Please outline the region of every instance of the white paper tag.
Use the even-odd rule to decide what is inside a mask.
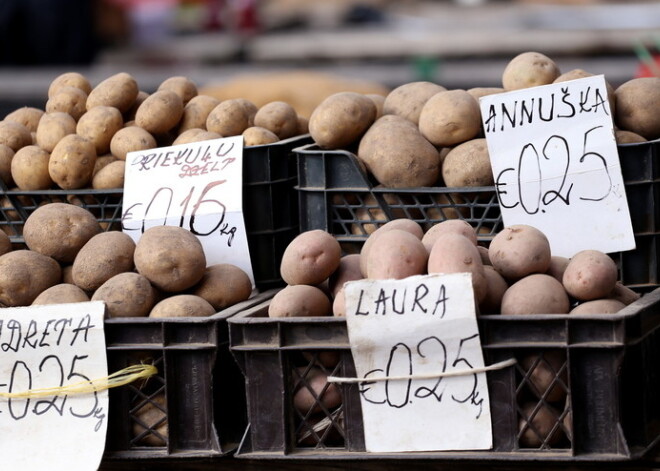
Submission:
[[[565,82],[486,96],[480,99],[483,124],[504,225],[526,224],[536,227],[548,237],[553,255],[569,257],[582,250],[593,249],[609,253],[634,249],[635,241],[618,154],[604,76],[600,75]]]
[[[52,388],[102,378],[108,376],[103,322],[105,306],[103,301],[0,309],[0,393],[20,393],[31,389]],[[12,398],[0,397],[0,453],[5,470],[86,471],[99,469],[105,446],[108,408],[108,390],[88,393],[31,398]]]
[[[475,311],[471,275],[467,273],[415,276],[401,280],[364,280],[349,282],[345,285],[348,333],[358,378],[394,378],[389,380],[362,382],[359,387],[363,414],[366,450],[370,452],[385,452],[488,449],[492,448],[492,431],[488,391],[485,373],[470,373],[471,369],[484,366]],[[414,377],[464,370],[465,375],[414,380]]]
[[[242,178],[243,140],[241,136],[232,137],[128,153],[126,159],[122,223],[123,231],[137,241],[145,230],[155,225],[169,225],[182,227],[197,235],[204,248],[208,266],[219,263],[229,263],[237,266],[246,272],[255,286],[242,209]]]

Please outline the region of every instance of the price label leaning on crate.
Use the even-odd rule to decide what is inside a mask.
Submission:
[[[594,249],[609,253],[635,249],[635,242],[614,133],[605,80],[602,75],[487,96],[480,99],[483,123],[495,182],[495,186],[505,226],[525,224],[538,228],[549,237],[553,254],[570,257],[581,250]]]

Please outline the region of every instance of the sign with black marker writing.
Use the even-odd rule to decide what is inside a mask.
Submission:
[[[156,225],[171,225],[185,228],[197,236],[204,247],[208,266],[219,263],[229,263],[237,266],[247,273],[254,284],[254,280],[242,209],[242,177],[243,141],[242,136],[232,137],[128,153],[126,159],[122,223],[123,231],[137,241],[145,230]]]
[[[480,99],[482,118],[498,197],[505,226],[525,224],[538,228],[548,236],[553,255],[570,257],[581,250],[594,249],[608,253],[635,249],[635,242],[614,133],[612,118],[604,76],[600,75],[569,81],[486,96]]]
[[[365,379],[359,385],[364,424],[366,450],[372,452],[383,452],[488,449],[492,448],[492,435],[489,399],[485,373],[471,372],[476,368],[483,368],[484,364],[476,318],[473,290],[469,272],[457,274],[413,276],[402,280],[364,280],[349,282],[345,285],[346,317],[351,348],[358,378]]]
[[[60,392],[44,395],[33,394],[40,389],[59,388],[108,376],[103,323],[105,308],[103,301],[92,302],[11,308],[0,309],[0,452],[4,469],[11,470],[88,471],[99,467],[105,446],[108,408],[108,390],[71,394]]]

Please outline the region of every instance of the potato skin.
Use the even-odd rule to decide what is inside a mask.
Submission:
[[[235,304],[248,299],[252,292],[252,284],[248,275],[240,268],[234,265],[226,263],[222,263],[208,266],[202,278],[193,289],[191,293],[204,299],[211,304],[216,311],[220,311]]]
[[[40,120],[36,132],[36,141],[37,145],[48,152],[52,152],[57,143],[65,136],[76,132],[76,121],[70,114],[63,112],[50,112],[44,114]]]
[[[212,315],[216,312],[212,305],[207,301],[199,296],[188,294],[179,294],[164,299],[158,302],[151,310],[149,317],[153,318],[196,317],[208,317]]]
[[[329,278],[329,286],[330,292],[333,297],[336,296],[337,292],[342,289],[345,282],[363,279],[363,276],[360,267],[361,254],[348,254],[341,257],[339,265]]]
[[[296,135],[298,130],[298,116],[294,108],[287,103],[280,101],[275,101],[266,104],[259,108],[254,117],[254,126],[261,127],[267,129],[283,140]]]
[[[20,149],[15,153],[11,163],[11,176],[17,187],[22,190],[46,190],[52,187],[53,183],[48,170],[50,155],[46,150],[34,145],[29,145]]]
[[[80,249],[95,235],[101,232],[101,228],[95,216],[84,208],[69,203],[50,203],[36,209],[25,221],[23,232],[25,242],[30,250],[49,256],[60,262],[73,262]]]
[[[183,291],[193,286],[200,281],[204,274],[206,266],[206,257],[202,246],[197,237],[187,230],[177,226],[155,226],[146,230],[137,242],[134,254],[134,260],[137,271],[148,279],[154,286],[163,291],[168,292]]]
[[[532,226],[519,224],[507,227],[500,231],[491,241],[489,249],[489,257],[494,268],[508,280],[516,280],[533,273],[546,273],[550,267],[551,253],[549,242],[544,233]]]
[[[86,291],[93,291],[97,289],[105,282],[117,274],[134,270],[133,256],[136,244],[131,237],[120,231],[101,232],[93,236],[80,250],[73,261],[72,270],[73,281],[77,286]]]
[[[252,126],[243,131],[242,135],[244,140],[244,145],[245,147],[269,144],[276,142],[280,140],[276,134],[269,130],[265,128],[257,126]]]
[[[395,88],[386,95],[383,103],[382,114],[384,115],[391,114],[399,116],[412,122],[418,124],[421,113],[424,106],[429,99],[436,94],[447,90],[445,87],[428,81],[416,81],[403,84]]]
[[[511,285],[504,294],[501,305],[501,314],[506,315],[547,314],[568,314],[570,307],[569,298],[561,283],[549,274],[532,274],[520,279]]]
[[[501,304],[504,294],[509,287],[508,283],[492,266],[484,264],[484,273],[486,280],[486,294],[479,304],[479,310],[480,314],[499,314],[501,309]]]
[[[77,88],[84,92],[87,96],[92,91],[92,87],[88,79],[82,74],[78,72],[67,72],[59,75],[52,80],[49,86],[47,93],[48,99],[57,93],[58,93],[61,88],[69,86]]]
[[[12,121],[0,121],[0,144],[3,144],[9,147],[15,152],[21,148],[32,144],[32,136],[27,127],[22,124]]]
[[[374,122],[377,111],[375,103],[369,98],[362,94],[354,92],[339,92],[326,97],[314,110],[309,119],[308,125],[309,133],[317,145],[323,148],[330,149],[345,148],[358,140]]]
[[[579,304],[570,311],[569,314],[613,314],[618,312],[626,306],[623,302],[615,299],[598,299],[594,300],[586,301]]]
[[[654,140],[660,137],[660,117],[658,117],[658,109],[660,105],[660,77],[643,77],[629,80],[615,89],[616,104],[615,122],[619,128],[639,134],[648,140]]]
[[[89,110],[96,106],[109,106],[117,108],[122,113],[128,111],[135,101],[139,91],[137,82],[133,76],[125,72],[120,72],[109,77],[98,84],[89,93],[86,102],[86,109]]]
[[[298,317],[321,316],[329,316],[332,312],[332,308],[329,297],[318,287],[306,285],[287,285],[277,293],[271,300],[268,310],[269,317]]]
[[[88,185],[92,178],[97,155],[95,146],[93,142],[83,137],[76,134],[71,134],[62,138],[57,144],[53,150],[49,162],[49,174],[54,182],[63,189],[77,189],[82,188]]]
[[[122,129],[123,125],[123,118],[121,113],[117,108],[106,106],[96,106],[88,111],[79,118],[76,127],[76,132],[78,135],[88,139],[94,144],[97,155],[101,155],[110,152],[110,143],[115,133]]]
[[[23,125],[31,132],[36,132],[40,120],[45,111],[35,107],[30,107],[24,106],[13,111],[7,114],[4,119],[6,121],[13,121]]]
[[[457,145],[450,150],[445,157],[442,166],[442,177],[447,187],[461,187],[492,186],[494,182],[486,138],[475,138]]]
[[[6,187],[10,188],[14,186],[14,182],[11,173],[11,165],[15,152],[9,147],[3,144],[0,144],[0,179],[4,182]]]
[[[322,410],[319,402],[328,410],[338,407],[342,401],[340,391],[336,384],[327,382],[327,374],[321,369],[317,367],[312,367],[307,373],[305,377],[305,382],[301,382],[299,387],[294,391],[293,402],[295,408],[304,414],[310,412],[319,412]],[[299,368],[299,375],[305,374],[305,368]]]
[[[341,257],[341,248],[338,241],[328,232],[321,230],[310,230],[297,235],[288,245],[283,253],[280,266],[280,273],[283,281],[289,285],[299,285],[303,284],[316,285],[327,279],[339,266]]]
[[[170,90],[159,90],[147,97],[136,111],[135,121],[137,125],[152,134],[163,134],[175,128],[179,122],[183,114],[183,103],[179,95]]]
[[[19,306],[29,306],[40,293],[61,282],[61,269],[57,261],[50,257],[31,250],[15,250],[0,256],[0,303],[8,307]]]
[[[476,138],[481,130],[481,114],[478,102],[465,90],[456,89],[438,93],[429,98],[422,109],[419,119],[419,129],[423,136],[436,146],[443,147],[449,147]]]
[[[106,307],[106,314],[108,318],[131,317],[147,317],[149,313],[157,301],[157,292],[146,277],[134,272],[125,272],[116,275],[104,282],[93,294],[91,298],[92,301],[105,301]]]
[[[524,356],[520,361],[521,366],[529,374],[528,379],[533,387],[529,389],[540,399],[545,393],[545,400],[551,402],[557,402],[566,398],[566,388],[562,386],[557,382],[552,385],[558,373],[560,378],[565,385],[568,384],[567,377],[567,369],[562,369],[566,360],[566,353],[560,350],[545,350],[542,355],[536,354],[529,354]]]
[[[615,262],[605,253],[595,250],[583,250],[574,255],[570,260],[564,272],[562,279],[563,286],[569,294],[578,300],[585,301],[608,297],[615,287],[618,277],[618,270]]]
[[[196,142],[201,142],[207,140],[217,139],[224,137],[217,133],[197,128],[193,128],[185,131],[176,138],[172,143],[172,145],[186,144]]]
[[[146,150],[155,148],[157,144],[156,140],[153,135],[144,129],[138,126],[127,126],[115,132],[110,141],[110,152],[116,157],[121,160],[126,160],[126,154],[130,152]]]
[[[187,102],[184,107],[183,114],[180,120],[178,130],[179,135],[188,129],[197,128],[206,129],[206,121],[210,112],[214,108],[220,103],[220,99],[207,95],[196,95]]]
[[[557,427],[551,436],[550,434],[560,416],[560,411],[554,409],[554,407],[548,404],[544,404],[540,405],[538,410],[532,418],[532,414],[538,404],[535,400],[522,405],[524,417],[520,417],[519,422],[519,431],[522,432],[519,439],[520,446],[524,448],[538,448],[544,443],[543,440],[550,446],[554,446],[560,441],[563,436],[562,427]],[[529,418],[530,425],[527,425],[526,417]]]
[[[173,76],[166,79],[159,85],[157,90],[169,90],[175,92],[181,99],[184,105],[188,103],[193,98],[198,94],[197,85],[189,78],[185,76]]]
[[[555,79],[560,76],[560,70],[554,61],[542,53],[531,51],[521,53],[509,61],[504,70],[502,76],[502,84],[504,89],[508,91],[538,86],[553,83]]]
[[[366,262],[366,279],[402,279],[411,276],[425,274],[428,255],[420,239],[409,232],[398,229],[394,229],[383,232],[375,239],[369,250]]]
[[[226,137],[241,135],[244,130],[254,125],[254,119],[258,109],[252,102],[244,99],[229,99],[221,102],[214,108],[210,112],[207,117],[206,124],[206,129]]]
[[[42,305],[59,304],[83,302],[89,301],[89,296],[80,288],[74,284],[64,283],[59,283],[43,291],[36,297],[32,303],[32,305]]]
[[[112,189],[123,188],[124,184],[125,170],[125,161],[121,160],[116,160],[118,161],[111,162],[95,173],[92,179],[91,185],[93,189]]]
[[[478,241],[477,239],[477,235],[474,229],[467,221],[460,219],[449,219],[434,225],[425,232],[421,240],[428,252],[430,253],[433,246],[438,238],[442,235],[448,233],[455,233],[460,234],[468,238],[476,246]]]

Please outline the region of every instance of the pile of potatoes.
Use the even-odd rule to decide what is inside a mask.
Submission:
[[[184,75],[166,78],[152,94],[140,90],[136,78],[125,72],[114,74],[93,87],[85,76],[77,72],[67,72],[56,77],[49,85],[47,101],[44,108],[24,107],[9,113],[0,123],[0,178],[7,188],[30,191],[56,188],[71,190],[84,188],[103,189],[123,188],[125,159],[128,152],[232,136],[243,135],[245,146],[263,145],[307,133],[307,119],[299,115],[291,105],[282,101],[270,102],[258,107],[247,99],[237,98],[222,100],[198,93],[197,85]]]
[[[157,226],[147,229],[136,244],[127,234],[119,231],[103,231],[95,216],[85,208],[65,203],[49,203],[38,208],[27,218],[24,228],[25,248],[13,249],[9,237],[0,231],[0,306],[6,307],[98,301],[105,301],[107,318],[150,317],[154,318],[210,316],[223,309],[249,298],[252,293],[252,285],[248,275],[236,265],[222,263],[208,266],[202,246],[197,237],[187,230],[176,226]]]
[[[502,73],[502,87],[483,87],[468,89],[448,89],[438,84],[426,81],[406,83],[392,90],[386,95],[368,95],[351,92],[342,92],[331,95],[318,105],[309,118],[309,132],[315,143],[323,149],[346,149],[354,152],[363,168],[379,185],[389,188],[402,188],[435,186],[458,187],[492,186],[494,182],[482,123],[478,99],[482,96],[587,77],[594,75],[581,69],[575,69],[563,73],[552,59],[538,52],[524,52],[511,59]],[[608,84],[610,107],[613,113],[617,143],[622,144],[660,139],[660,120],[657,110],[660,105],[660,77],[632,79],[615,88]]]

